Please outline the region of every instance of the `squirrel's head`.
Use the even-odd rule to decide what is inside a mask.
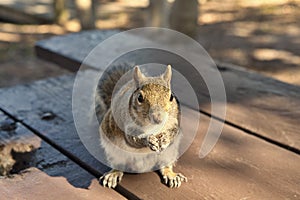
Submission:
[[[176,100],[173,95],[170,87],[172,72],[171,66],[169,64],[165,71],[162,75],[155,77],[146,77],[140,70],[138,66],[134,67],[133,78],[136,88],[130,99],[129,105],[130,115],[138,123],[139,121],[141,125],[146,123],[155,125],[156,124],[160,124],[164,122],[168,119],[169,113],[173,106],[176,106]]]

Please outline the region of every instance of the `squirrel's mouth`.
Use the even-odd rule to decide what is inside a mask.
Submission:
[[[128,144],[136,148],[139,148],[148,147],[153,151],[157,152],[157,153],[161,152],[169,145],[166,139],[166,133],[164,133],[164,129],[166,124],[168,120],[168,115],[165,115],[162,120],[161,123],[157,124],[150,124],[144,127],[140,127],[142,131],[141,130],[140,134],[135,135],[125,134],[125,137]]]
[[[140,139],[149,137],[153,135],[156,135],[162,132],[168,120],[168,115],[165,115],[165,116],[159,124],[155,123],[155,124],[150,123],[150,124],[146,126],[141,128],[143,131],[143,133],[136,136],[137,137]]]
[[[168,118],[168,113],[166,112],[152,112],[150,111],[149,115],[148,113],[149,120],[152,126],[163,124],[165,123]]]

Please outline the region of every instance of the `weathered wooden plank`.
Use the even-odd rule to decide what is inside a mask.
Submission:
[[[83,167],[95,176],[100,177],[102,173],[106,172],[109,168],[98,161],[91,155],[87,151],[78,137],[73,121],[71,100],[71,96],[73,81],[73,77],[64,76],[56,79],[49,79],[49,82],[39,81],[32,85],[26,83],[23,87],[25,96],[18,96],[19,92],[17,88],[4,89],[0,96],[1,101],[0,109],[9,110],[16,119],[22,123],[26,119],[30,125],[37,134],[53,146],[58,149],[82,167]],[[120,187],[116,189],[127,198],[136,199],[135,195],[134,195]],[[62,174],[67,173],[73,173],[73,171],[66,169],[68,171],[61,171]],[[90,180],[87,175],[86,178],[81,178],[88,181]],[[32,91],[40,91],[34,94]],[[65,128],[63,124],[68,124]],[[20,105],[17,107],[12,104]],[[10,102],[14,99],[14,103]]]
[[[234,66],[226,64],[220,64],[219,66],[224,68],[222,75],[226,89],[227,101],[227,113],[226,120],[242,128],[258,134],[272,141],[277,144],[281,144],[286,148],[298,153],[300,153],[300,135],[299,124],[300,110],[296,108],[300,107],[300,87],[288,84],[269,78],[263,76],[256,73],[240,69]],[[204,105],[200,108],[208,112],[209,112],[208,105]]]
[[[135,190],[137,195],[141,195],[146,199],[156,199],[157,195],[162,199],[170,198],[179,199],[299,199],[300,180],[300,173],[298,169],[300,165],[298,156],[288,151],[280,149],[276,146],[256,138],[230,126],[226,125],[217,144],[211,153],[203,159],[198,158],[203,133],[207,130],[209,118],[205,116],[201,116],[199,132],[190,148],[179,160],[176,166],[176,170],[180,171],[188,177],[189,181],[177,190],[173,190],[170,192],[165,191],[164,188],[157,188],[155,184],[159,181],[159,177],[149,173],[136,176],[132,175],[128,178],[124,178],[123,183],[129,189]],[[191,116],[187,116],[192,121],[193,112]],[[145,190],[149,191],[145,194]],[[147,188],[154,188],[150,190]]]
[[[109,189],[101,188],[96,179],[94,179],[88,189],[77,188],[73,187],[69,184],[65,178],[59,177],[51,177],[43,172],[35,168],[30,168],[25,170],[20,174],[16,174],[8,178],[8,177],[0,179],[0,191],[1,199],[5,200],[16,199],[30,199],[34,200],[43,199],[53,200],[58,199],[72,199],[77,200],[86,199],[106,199],[110,200],[121,199],[126,199],[114,191],[109,191]]]
[[[99,181],[94,176],[82,168],[27,129],[19,123],[13,120],[0,111],[0,176],[6,175],[0,179],[0,193],[1,199],[51,199],[61,198],[63,194],[67,197],[88,198],[97,196],[110,199],[126,199],[114,191],[102,187],[94,183]],[[26,173],[18,174],[21,170],[26,170]],[[84,189],[89,187],[89,190]],[[79,187],[83,189],[74,188]]]
[[[37,56],[41,58],[57,64],[71,71],[77,71],[81,64],[84,59],[92,49],[102,41],[111,36],[119,32],[120,31],[104,31],[99,34],[99,31],[85,31],[83,32],[75,33],[76,37],[80,40],[74,40],[73,35],[67,35],[63,36],[63,40],[59,37],[54,37],[47,40],[42,40],[36,43],[35,47]],[[79,51],[74,52],[73,48],[77,48]],[[88,37],[83,33],[90,33]],[[64,42],[62,43],[65,39],[66,43]],[[94,65],[89,67],[95,67]],[[81,50],[78,49],[79,46]]]
[[[283,147],[299,153],[300,149],[300,132],[298,125],[300,114],[298,107],[300,107],[300,87],[289,85],[273,79],[227,64],[217,64],[224,82],[227,98],[227,110],[226,121],[238,127],[261,137]],[[54,37],[48,40],[41,41],[36,44],[37,52],[39,57],[53,61],[64,67],[72,68],[74,64],[76,70],[84,59],[93,48],[106,38],[116,33],[116,31],[89,31],[65,36]],[[166,64],[172,64],[174,68],[183,74],[190,82],[197,94],[201,110],[211,114],[210,105],[210,98],[206,84],[201,76],[197,75],[197,71],[193,70],[190,63],[180,57],[164,52],[147,49],[121,56],[119,60],[132,61],[138,64],[152,62]],[[86,63],[90,67],[101,70],[104,67],[98,62],[92,62],[95,58]],[[185,88],[181,88],[177,85],[184,97]],[[110,47],[110,51],[115,51],[119,44],[114,47]],[[212,70],[209,66],[203,65],[203,69]],[[217,117],[221,116],[217,113],[213,113]],[[64,62],[72,61],[71,65]],[[189,101],[184,101],[185,104],[189,105]],[[55,56],[59,58],[56,62]],[[50,58],[48,54],[51,54]]]
[[[198,156],[201,143],[204,134],[207,128],[209,119],[202,115],[200,122],[200,128],[196,137],[191,147],[183,156],[179,161],[175,169],[183,173],[189,178],[189,182],[182,185],[179,189],[171,190],[160,183],[160,179],[158,175],[154,173],[150,173],[130,175],[125,174],[121,185],[141,198],[148,199],[181,199],[185,198],[192,199],[240,199],[244,198],[261,199],[281,199],[286,198],[295,199],[299,198],[300,162],[300,157],[292,152],[287,151],[227,125],[225,125],[221,138],[213,151],[205,159],[199,159]],[[73,76],[65,76],[58,78],[35,82],[34,84],[0,90],[0,107],[8,111],[13,115],[20,118],[26,123],[38,130],[42,134],[77,158],[77,161],[87,166],[91,170],[96,170],[101,173],[105,171],[101,164],[91,157],[80,142],[73,124],[71,108],[71,96],[73,80]],[[189,132],[193,127],[185,124],[193,122],[195,111],[189,110],[189,114],[185,117],[184,126],[189,128],[185,131]],[[49,121],[41,120],[40,115],[45,111],[54,113],[56,117]],[[94,72],[85,71],[85,74],[94,74]]]
[[[0,122],[1,126],[0,133],[1,155],[1,159],[2,176],[11,173],[16,173],[21,170],[30,167],[35,167],[46,172],[51,176],[64,176],[74,185],[80,187],[87,187],[92,179],[94,177],[73,162],[65,156],[35,135],[19,123],[14,122],[14,121],[0,112]]]

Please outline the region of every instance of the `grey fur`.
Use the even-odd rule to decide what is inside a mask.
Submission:
[[[111,100],[112,94],[116,84],[123,75],[134,68],[134,64],[132,63],[117,63],[107,68],[103,73],[99,81],[97,86],[96,97],[95,102],[96,100],[96,109],[95,107],[97,117],[99,122],[101,122],[104,115],[106,111],[107,111],[111,104]]]
[[[119,63],[108,68],[103,74],[97,86],[96,103],[96,112],[98,120],[102,123],[99,128],[100,138],[100,144],[104,148],[107,160],[114,169],[100,177],[104,186],[115,187],[121,180],[123,173],[115,169],[130,169],[137,172],[146,172],[152,170],[156,167],[159,167],[164,180],[167,185],[171,187],[179,187],[182,182],[188,180],[182,174],[173,172],[172,168],[178,157],[179,153],[179,147],[182,136],[179,125],[180,121],[180,108],[179,103],[175,96],[174,100],[170,100],[171,91],[170,84],[172,73],[171,66],[168,66],[165,72],[161,76],[155,77],[147,77],[143,75],[138,67],[133,68],[135,64]],[[144,107],[138,101],[137,97],[142,94],[147,96],[148,107]],[[134,68],[133,73],[125,77],[126,81],[122,84],[116,84],[119,82],[123,83],[124,74]],[[135,106],[141,110],[134,109]],[[142,110],[148,108],[148,111]]]

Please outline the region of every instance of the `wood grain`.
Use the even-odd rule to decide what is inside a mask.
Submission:
[[[3,175],[10,173],[16,173],[20,171],[29,167],[36,167],[41,170],[45,172],[51,176],[64,176],[72,184],[77,187],[88,187],[91,181],[94,177],[86,171],[80,168],[80,167],[40,138],[35,135],[19,123],[14,122],[13,120],[1,112],[0,113],[0,122],[1,126],[0,133],[1,157],[1,165],[6,169],[6,173]],[[10,126],[10,129],[7,127]]]
[[[0,178],[0,193],[1,199],[61,199],[62,196],[69,197],[83,198],[100,197],[111,199],[126,199],[116,192],[99,186],[97,178],[82,168],[48,144],[29,130],[19,123],[10,118],[0,111],[0,166],[1,174],[8,176]],[[2,170],[7,171],[4,174]]]
[[[121,184],[125,188],[139,198],[148,199],[239,199],[247,198],[254,199],[299,199],[300,171],[300,156],[255,137],[235,128],[225,125],[220,139],[211,153],[203,159],[199,159],[199,149],[208,126],[209,118],[201,114],[199,131],[192,145],[180,159],[175,170],[184,173],[190,181],[184,184],[178,189],[170,189],[160,183],[160,178],[156,173],[134,174],[136,175],[125,174]],[[36,82],[32,84],[0,90],[0,107],[10,113],[35,129],[75,157],[80,164],[91,171],[95,170],[99,173],[105,172],[105,167],[91,156],[80,142],[75,129],[71,109],[71,95],[74,76],[65,76]],[[186,134],[196,127],[189,126],[193,122],[198,123],[194,117],[197,113],[192,110],[188,110],[183,126],[187,127]],[[45,111],[54,113],[56,117],[49,121],[41,120],[40,115]],[[81,76],[86,77],[95,72],[85,71]]]
[[[19,174],[16,174],[9,178],[4,178],[0,179],[0,189],[1,199],[8,199],[6,200],[15,199],[33,199],[31,200],[45,199],[49,200],[64,199],[84,200],[91,199],[106,199],[110,200],[121,199],[126,199],[114,191],[101,187],[98,183],[97,179],[94,179],[88,189],[76,188],[69,184],[65,178],[61,177],[51,177],[43,172],[35,168],[30,168],[23,171]]]
[[[250,71],[243,70],[242,68],[219,62],[218,67],[224,82],[227,98],[227,102],[226,106],[227,110],[226,121],[235,126],[252,133],[280,146],[300,154],[300,130],[298,125],[300,116],[300,88],[258,74]],[[117,33],[119,31],[89,31],[79,33],[56,37],[38,42],[36,46],[38,56],[56,63],[73,71],[77,70],[90,51],[108,37]],[[133,62],[137,64],[152,63],[171,64],[174,68],[185,76],[190,82],[198,98],[199,106],[193,107],[216,117],[221,117],[220,113],[211,113],[211,99],[205,81],[186,59],[165,51],[149,49],[137,50],[121,56],[117,61],[126,61]],[[101,66],[101,61],[97,61],[97,56],[85,62],[85,65],[95,69],[103,70],[105,66]],[[177,84],[178,93],[184,96],[188,97],[185,87]],[[202,71],[210,70],[215,71],[213,67],[203,61],[204,63],[201,67]],[[109,52],[113,52],[118,50],[119,44],[115,44],[115,46],[111,46]],[[188,98],[181,101],[185,104],[191,106]],[[133,36],[132,43],[136,42]],[[193,51],[189,52],[192,56]]]

